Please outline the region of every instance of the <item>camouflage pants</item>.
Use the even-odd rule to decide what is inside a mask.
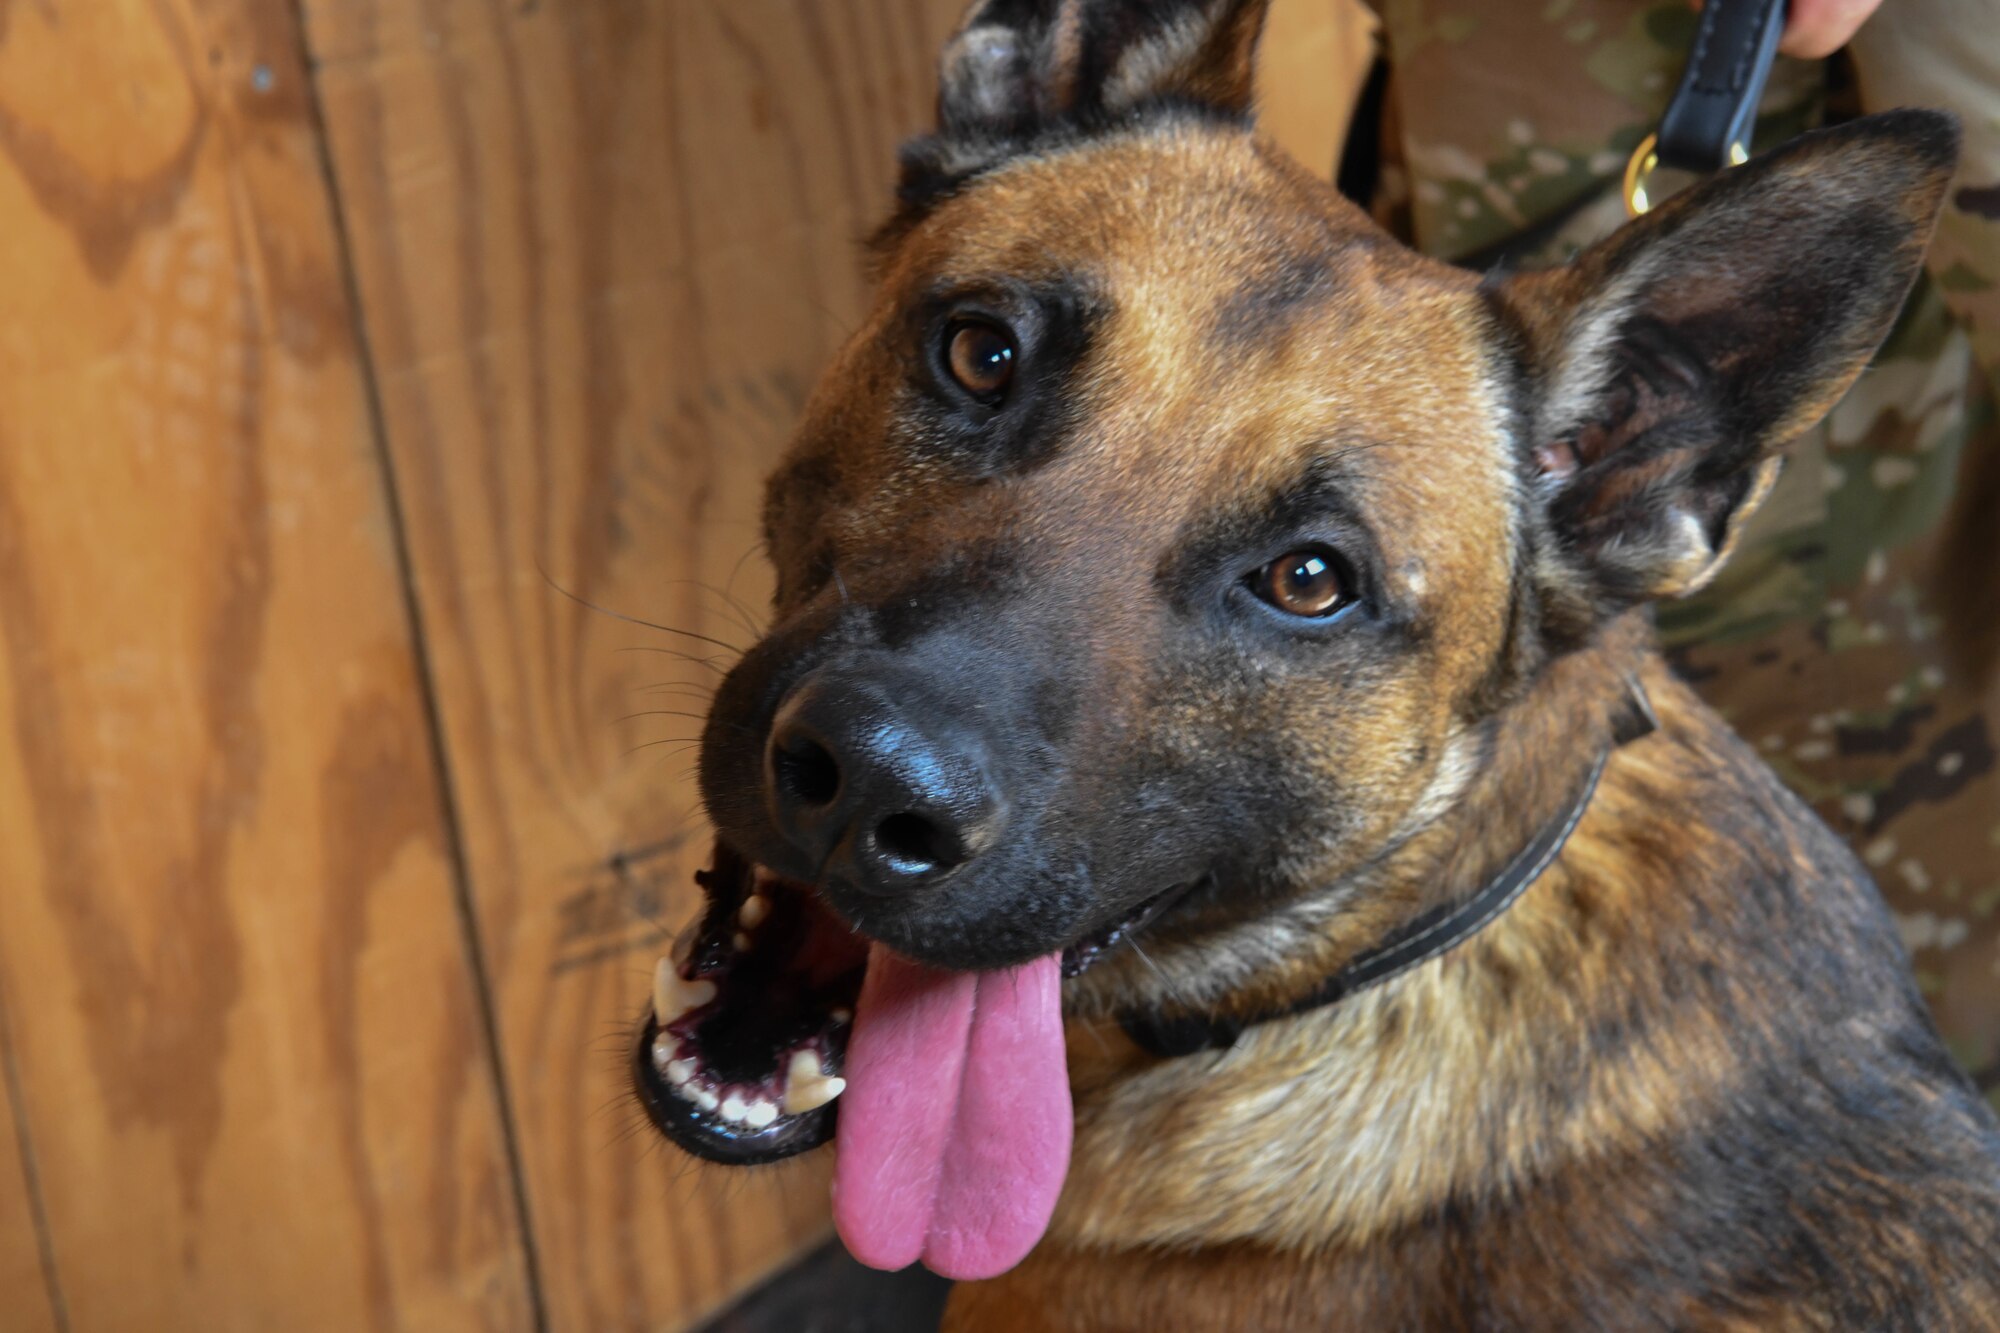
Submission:
[[[1659,626],[1678,667],[1859,852],[1884,888],[1950,1047],[2000,1105],[2000,593],[2000,123],[2000,5],[1993,0],[1885,0],[1843,60],[1778,63],[1759,115],[1758,147],[1769,146],[1832,115],[1918,104],[1953,110],[1964,124],[1966,152],[1922,280],[1877,362],[1823,425],[1798,444],[1781,483],[1720,580],[1696,598],[1660,609]],[[1479,253],[1567,214],[1540,257],[1559,258],[1623,221],[1618,184],[1628,153],[1655,124],[1684,62],[1695,17],[1685,0],[1378,0],[1392,75],[1377,212],[1423,250],[1453,260]]]

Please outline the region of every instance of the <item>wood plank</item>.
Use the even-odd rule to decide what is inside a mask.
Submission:
[[[450,844],[398,580],[398,565],[292,9],[268,0],[101,0],[88,5],[10,7],[0,57],[0,286],[7,294],[0,359],[0,885],[0,956],[25,1116],[32,1128],[58,1276],[75,1330],[527,1329],[533,1316],[495,1089],[454,895]]]
[[[929,121],[934,56],[962,0],[700,0],[494,5],[467,0],[305,0],[307,27],[411,549],[517,1124],[550,1323],[558,1331],[680,1327],[825,1231],[823,1159],[737,1175],[696,1167],[632,1124],[621,1065],[624,1026],[641,1007],[651,960],[694,902],[689,876],[707,855],[686,746],[695,718],[625,716],[650,709],[699,713],[714,665],[675,656],[716,650],[578,607],[549,580],[602,607],[741,644],[750,637],[731,598],[760,616],[769,583],[755,548],[759,483],[865,295],[856,243],[888,205],[897,142]]]

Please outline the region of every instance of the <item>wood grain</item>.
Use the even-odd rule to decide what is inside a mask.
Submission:
[[[671,4],[304,0],[309,38],[410,547],[525,1172],[530,1213],[551,1328],[587,1330],[678,1328],[824,1232],[825,1161],[811,1160],[753,1174],[702,1171],[659,1145],[624,1102],[624,1027],[642,1005],[649,963],[693,903],[689,875],[707,856],[686,747],[727,649],[750,639],[769,585],[754,543],[759,483],[864,297],[857,242],[888,205],[896,144],[929,120],[934,55],[962,0],[677,0]],[[1288,0],[1309,35],[1334,19],[1327,0]],[[1320,72],[1303,105],[1318,105],[1337,73]],[[617,614],[675,627],[648,631]]]
[[[280,3],[103,1],[0,10],[0,292],[0,883],[0,984],[58,1280],[75,1330],[522,1329],[532,1323],[524,1251],[472,976],[456,915],[448,836],[398,581],[398,567],[292,11]],[[33,1319],[39,1289],[0,1288],[0,1326]]]

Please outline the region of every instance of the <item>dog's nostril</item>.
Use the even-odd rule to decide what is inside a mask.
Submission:
[[[809,737],[795,736],[773,750],[772,760],[774,774],[787,793],[804,805],[823,806],[831,802],[839,791],[841,779],[838,763],[826,747]]]
[[[951,868],[967,859],[962,841],[948,830],[921,815],[906,812],[889,815],[879,823],[874,832],[874,841],[881,852],[910,871],[918,873]]]

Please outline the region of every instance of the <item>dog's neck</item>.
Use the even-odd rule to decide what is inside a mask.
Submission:
[[[1345,872],[1308,872],[1304,878],[1319,885],[1283,905],[1202,935],[1151,940],[1085,977],[1065,998],[1071,1013],[1095,1018],[1123,1011],[1176,1020],[1184,1016],[1245,1021],[1309,1004],[1331,978],[1401,937],[1414,925],[1468,904],[1490,890],[1553,825],[1568,829],[1596,769],[1606,761],[1637,708],[1648,708],[1641,676],[1662,670],[1647,616],[1634,612],[1609,625],[1587,646],[1544,665],[1518,698],[1447,740],[1429,781],[1383,838],[1381,849]]]
[[[1215,1242],[1233,1237],[1311,1247],[1364,1241],[1459,1196],[1506,1189],[1583,1153],[1610,1151],[1700,1115],[1729,1085],[1731,1037],[1677,976],[1680,949],[1756,949],[1728,900],[1745,882],[1814,863],[1813,825],[1718,720],[1666,671],[1643,624],[1629,625],[1557,664],[1492,729],[1452,808],[1404,842],[1376,873],[1377,917],[1351,909],[1325,922],[1316,941],[1301,923],[1292,956],[1249,975],[1224,1003],[1267,1003],[1296,992],[1434,903],[1479,887],[1565,802],[1610,741],[1631,673],[1654,698],[1660,733],[1611,755],[1595,797],[1559,857],[1508,912],[1448,954],[1337,1005],[1249,1028],[1233,1050],[1161,1061],[1136,1050],[1109,1024],[1079,1024],[1071,1042],[1079,1141],[1057,1234],[1091,1244]],[[1650,1031],[1631,1034],[1624,1012],[1648,1013]],[[1674,1097],[1648,1092],[1672,1070]]]
[[[1487,847],[1507,842],[1506,834],[1433,815],[1408,833],[1420,836],[1414,848],[1403,837],[1380,861],[1314,894],[1314,908],[1353,911],[1358,902],[1372,910],[1366,926],[1319,933],[1311,948],[1211,1004],[1189,1005],[1177,997],[1171,1013],[1149,1006],[1124,1009],[1118,1021],[1134,1042],[1154,1056],[1171,1057],[1230,1047],[1246,1028],[1344,1002],[1456,948],[1504,914],[1557,858],[1589,807],[1613,749],[1653,734],[1658,724],[1648,696],[1632,672],[1627,671],[1624,711],[1561,807],[1529,835],[1507,861],[1469,893],[1452,889],[1453,880],[1435,863],[1485,860]],[[1380,908],[1406,914],[1410,900],[1431,904],[1355,954],[1353,944],[1379,928]],[[1314,960],[1329,952],[1348,952],[1347,959],[1300,995],[1298,976],[1312,974]],[[1473,808],[1491,813],[1502,831],[1513,822],[1514,810],[1496,810],[1490,797]],[[1259,1002],[1258,990],[1276,991],[1277,1000]],[[1497,728],[1487,728],[1485,740],[1492,741]]]

